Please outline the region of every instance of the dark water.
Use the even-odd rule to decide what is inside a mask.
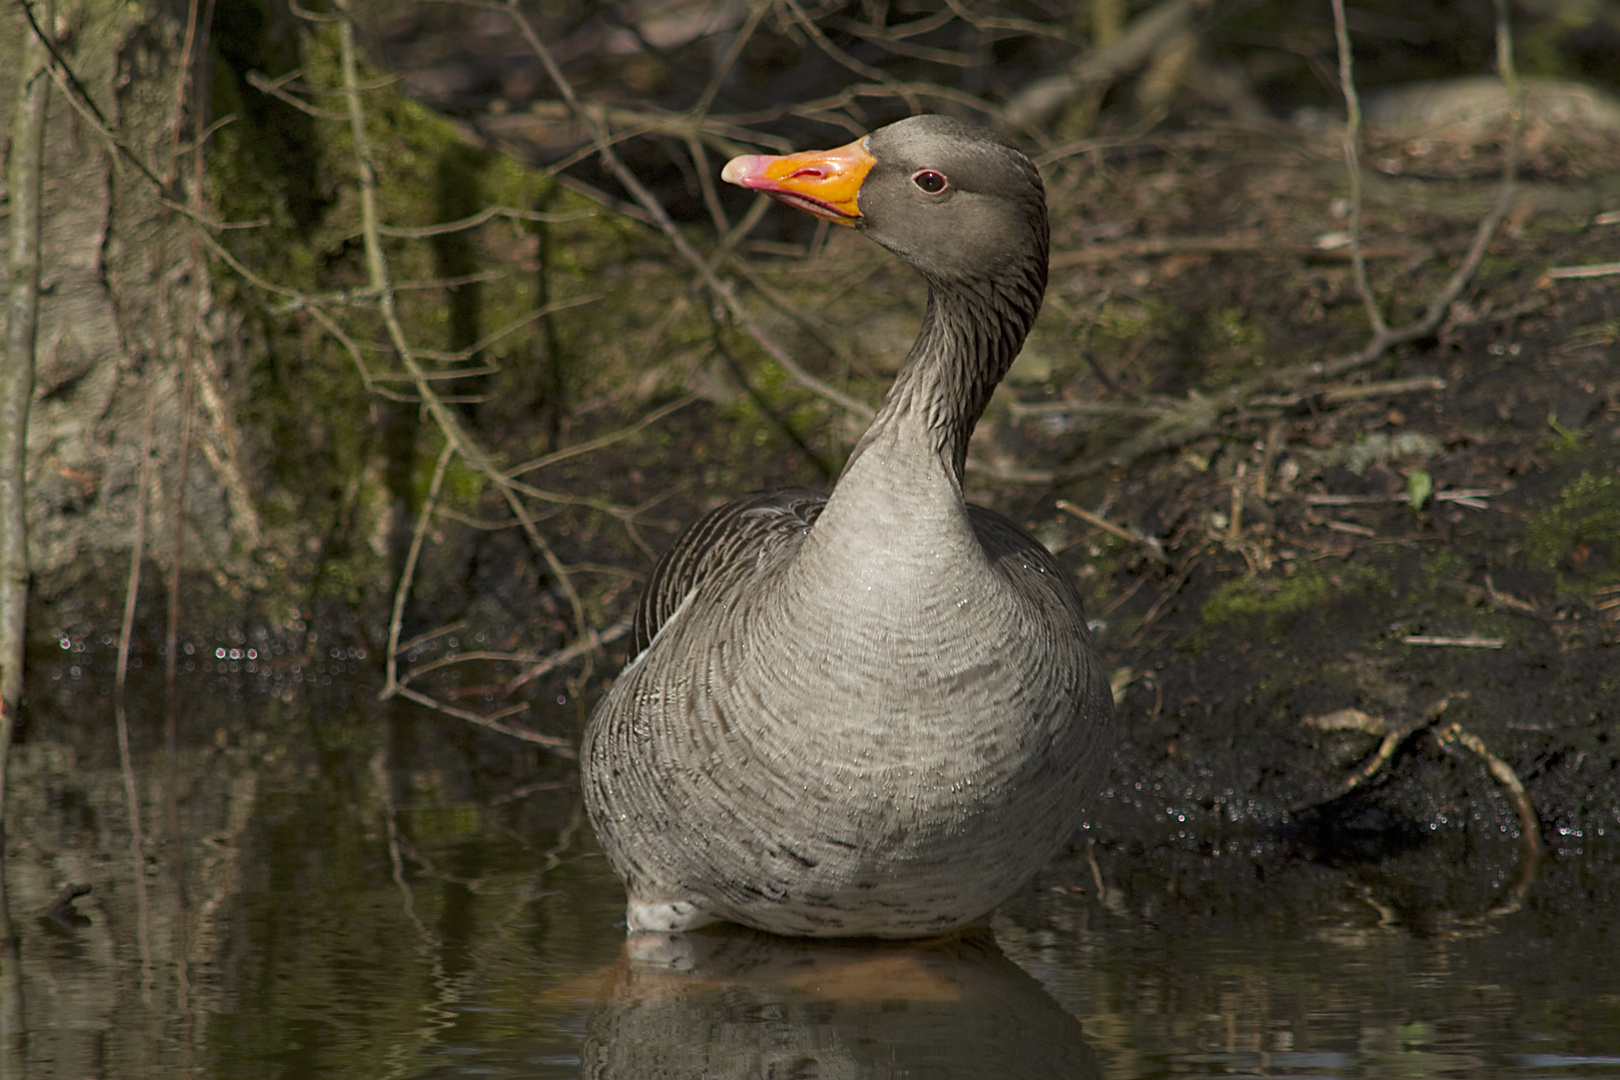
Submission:
[[[1112,834],[1102,820],[995,917],[991,931],[915,945],[807,944],[723,931],[624,945],[620,892],[581,816],[572,766],[411,706],[378,705],[355,656],[332,656],[299,671],[245,654],[190,676],[172,756],[163,742],[163,707],[137,695],[129,709],[130,769],[121,765],[113,709],[87,658],[33,698],[11,775],[6,896],[19,947],[5,986],[21,993],[23,1035],[0,1060],[0,1075],[40,1077],[1029,1077],[1290,1076],[1620,1077],[1620,916],[1612,902],[1614,838],[1561,838],[1527,887],[1514,844],[1482,845],[1477,865],[1436,867],[1419,852],[1336,867],[1302,859],[1267,834],[1145,843]],[[540,723],[565,731],[579,716],[567,700]],[[51,910],[70,882],[92,890]],[[142,836],[132,846],[131,790]]]

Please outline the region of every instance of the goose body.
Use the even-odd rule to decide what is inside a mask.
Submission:
[[[722,176],[861,230],[917,267],[930,282],[928,313],[905,366],[830,496],[804,489],[759,493],[718,508],[683,535],[655,568],[634,626],[634,656],[590,720],[581,753],[586,805],[609,860],[627,885],[629,930],[681,931],[722,919],[789,935],[913,937],[941,933],[980,919],[1031,877],[1072,831],[1109,758],[1112,703],[1073,585],[1040,544],[1002,516],[964,502],[960,481],[970,432],[1032,325],[1046,281],[1047,236],[1044,196],[1034,165],[993,132],[946,117],[903,120],[835,152],[734,159]]]

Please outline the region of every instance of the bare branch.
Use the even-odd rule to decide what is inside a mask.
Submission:
[[[1347,225],[1350,255],[1357,289],[1376,335],[1388,329],[1368,281],[1365,262],[1361,248],[1362,182],[1358,147],[1361,125],[1361,110],[1352,70],[1352,51],[1347,27],[1344,0],[1331,0],[1338,52],[1340,88],[1345,100],[1347,115],[1343,144],[1350,192]]]
[[[423,349],[415,349],[415,356],[422,359],[446,363],[464,362],[489,348],[502,339],[555,312],[599,301],[603,298],[602,294],[594,294],[560,300],[539,306],[492,332],[473,344],[454,352]]]
[[[257,71],[249,71],[246,80],[256,89],[314,118],[328,121],[341,122],[347,118],[343,112],[326,110],[310,104],[286,88],[302,75],[301,71],[290,72],[275,80],[270,79]]]
[[[396,587],[390,623],[385,669],[385,685],[379,692],[379,699],[386,699],[396,693],[400,685],[396,678],[398,656],[400,651],[399,638],[404,610],[425,536],[450,462],[454,453],[454,446],[447,440],[437,460],[426,497],[419,512],[406,558]]]
[[[439,712],[474,724],[518,740],[543,747],[557,756],[571,759],[577,757],[577,750],[569,740],[540,733],[506,722],[503,717],[527,708],[526,704],[488,716],[446,704],[412,688],[402,686],[396,692],[398,696]]]
[[[535,222],[564,223],[587,219],[595,215],[590,212],[552,213],[495,205],[461,219],[422,227],[378,226],[382,235],[400,238],[421,239],[469,230],[497,218]]]
[[[582,108],[572,87],[526,16],[513,0],[508,9],[509,14],[569,105],[597,134],[598,152],[603,162],[660,230],[686,263],[696,270],[708,289],[718,297],[745,331],[796,380],[828,400],[867,419],[873,414],[871,407],[829,385],[804,369],[760,327],[737,297],[733,288],[718,277],[713,268],[688,242],[660,203],[624,163],[608,141],[607,131],[600,112]]]
[[[902,28],[877,27],[855,19],[834,17],[826,20],[827,25],[840,29],[852,35],[877,44],[897,55],[955,67],[970,67],[981,66],[983,60],[954,51],[915,44],[905,40],[908,36],[925,31],[911,30],[907,33],[900,32]],[[936,24],[942,15],[948,23],[951,13],[947,11],[916,21]]]
[[[697,395],[687,394],[646,414],[633,424],[597,438],[580,443],[513,467],[507,471],[506,476],[512,478],[585,454],[607,447],[633,435],[654,423],[696,401]]]
[[[634,620],[627,616],[601,631],[591,630],[588,637],[554,653],[535,664],[506,684],[505,692],[509,694],[527,683],[545,675],[577,658],[619,639],[629,632]]]
[[[733,37],[725,55],[715,69],[708,84],[691,111],[694,115],[703,116],[710,109],[716,96],[759,27],[761,22],[772,6],[771,0],[753,0],[748,19]]]
[[[1109,84],[1124,74],[1148,62],[1163,44],[1185,33],[1196,15],[1204,5],[1198,0],[1162,0],[1159,4],[1135,18],[1116,42],[1084,52],[1068,72],[1034,81],[1025,87],[1009,102],[1004,111],[1008,124],[1027,130],[1038,129],[1081,92]]]

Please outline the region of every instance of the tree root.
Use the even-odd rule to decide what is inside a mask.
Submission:
[[[1378,749],[1364,764],[1340,782],[1334,790],[1324,797],[1289,807],[1288,812],[1294,815],[1326,806],[1344,797],[1373,779],[1393,758],[1402,745],[1413,735],[1434,726],[1454,701],[1469,697],[1466,691],[1458,691],[1444,696],[1430,706],[1420,718],[1386,731]]]
[[[1539,818],[1517,774],[1505,761],[1493,754],[1479,737],[1465,730],[1458,723],[1454,722],[1435,732],[1435,738],[1440,745],[1460,744],[1481,758],[1493,779],[1501,786],[1514,807],[1521,824],[1521,832],[1527,848],[1539,857],[1542,851]]]
[[[1487,912],[1487,917],[1497,917],[1518,911],[1536,878],[1545,850],[1538,814],[1515,770],[1491,751],[1482,739],[1454,721],[1431,731],[1436,742],[1442,748],[1460,745],[1478,757],[1513,807],[1520,823],[1520,841],[1523,853],[1515,883],[1505,900]],[[1327,797],[1289,807],[1289,814],[1295,815],[1331,804],[1366,784],[1381,772],[1407,740],[1418,732],[1433,729],[1451,702],[1468,697],[1467,692],[1455,692],[1442,698],[1429,708],[1422,718],[1386,732],[1378,749],[1364,764],[1347,777]],[[1375,731],[1382,723],[1358,713],[1358,722],[1351,725],[1358,730]]]

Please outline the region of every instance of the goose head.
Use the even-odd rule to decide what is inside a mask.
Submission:
[[[975,282],[1037,277],[1044,288],[1049,237],[1044,190],[1037,169],[1012,143],[988,128],[949,117],[926,114],[893,123],[841,148],[782,156],[748,155],[731,159],[721,174],[726,182],[759,191],[837,224],[853,227],[909,262],[932,283],[946,288],[970,286]]]

